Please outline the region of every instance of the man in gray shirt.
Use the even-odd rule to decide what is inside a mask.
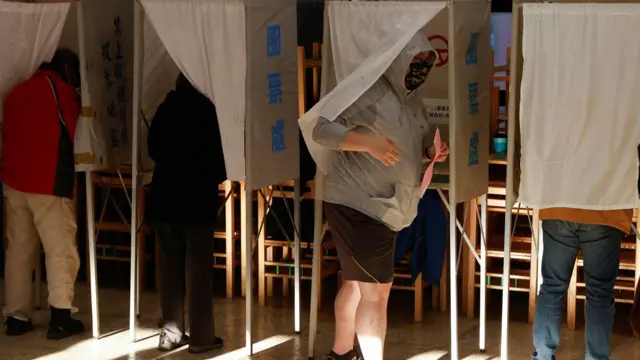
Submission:
[[[424,83],[437,58],[424,34],[418,32],[380,78],[353,104],[333,121],[321,117],[313,130],[313,141],[336,152],[326,181],[325,212],[338,253],[345,282],[335,300],[336,330],[333,350],[324,358],[328,360],[360,359],[353,345],[356,333],[366,360],[382,360],[386,325],[387,302],[393,279],[395,241],[397,232],[411,224],[417,213],[417,204],[422,194],[421,179],[424,162],[432,159],[436,152],[435,146],[424,147],[424,139],[428,126],[426,117],[418,115],[420,105],[409,100],[409,96]],[[441,162],[449,152],[445,144],[440,159],[433,159]]]

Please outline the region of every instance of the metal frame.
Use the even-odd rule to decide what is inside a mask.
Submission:
[[[508,335],[509,301],[510,261],[511,256],[512,216],[513,205],[515,204],[514,181],[514,171],[513,166],[515,158],[515,146],[516,126],[508,126],[507,133],[507,168],[505,212],[504,246],[503,283],[501,324],[501,342],[500,353],[501,359],[508,360]],[[517,97],[519,72],[518,63],[519,49],[521,45],[519,37],[519,32],[521,16],[521,2],[517,0],[513,1],[512,16],[512,34],[510,78],[508,113],[508,120],[513,125],[516,119],[516,101]]]

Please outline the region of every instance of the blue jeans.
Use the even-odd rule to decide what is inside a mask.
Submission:
[[[614,319],[614,287],[619,267],[621,242],[624,236],[623,231],[607,226],[593,225],[557,220],[543,220],[542,225],[544,246],[541,271],[543,280],[537,302],[533,330],[534,344],[536,351],[533,360],[551,360],[559,344],[560,323],[565,298],[579,249],[581,250],[584,261],[584,273],[586,285],[586,360],[609,360],[611,349],[610,337]]]

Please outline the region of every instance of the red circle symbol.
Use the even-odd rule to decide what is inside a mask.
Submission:
[[[433,35],[427,38],[430,42],[434,49],[438,54],[438,59],[435,65],[437,67],[442,67],[448,63],[448,40],[444,36],[440,35]]]

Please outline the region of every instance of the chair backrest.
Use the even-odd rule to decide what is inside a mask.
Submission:
[[[308,72],[310,69],[312,76],[312,97],[313,105],[319,100],[320,88],[320,81],[322,62],[321,54],[322,46],[320,43],[314,43],[312,50],[313,50],[311,59],[306,57],[306,50],[304,46],[298,46],[298,84],[299,106],[299,115],[302,116],[310,106],[307,106],[308,102],[307,92],[308,88],[307,79]]]

